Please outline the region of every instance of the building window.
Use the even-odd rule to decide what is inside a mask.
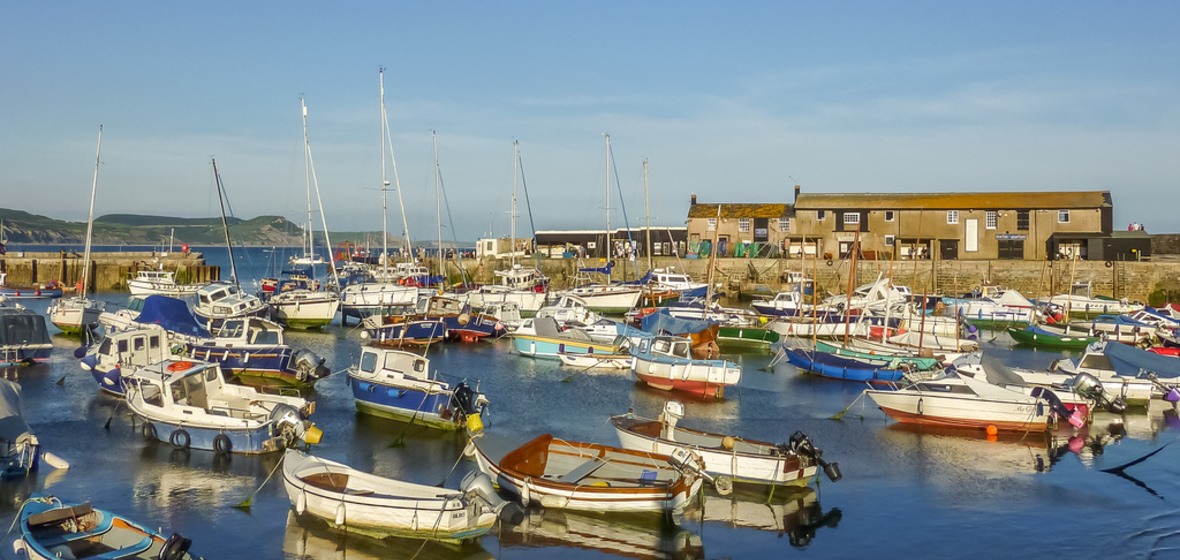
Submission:
[[[779,218],[778,225],[778,230],[785,233],[790,231],[790,218]]]
[[[998,211],[987,211],[985,223],[986,229],[996,229],[998,221]]]
[[[715,231],[717,227],[717,218],[706,218],[706,231]]]
[[[855,225],[860,223],[860,213],[843,213],[843,223]]]
[[[817,210],[817,221],[825,221],[826,219],[826,210]]]
[[[956,210],[947,210],[947,224],[959,224],[959,212]]]
[[[1030,226],[1030,211],[1026,210],[1017,210],[1017,231],[1028,231]]]
[[[885,246],[892,247],[895,245],[895,235],[884,235],[884,242]]]
[[[1070,223],[1070,210],[1058,210],[1058,223],[1066,224]]]
[[[653,256],[661,256],[662,254],[661,247],[661,243],[657,242],[652,244],[652,248]]]
[[[746,233],[751,232],[751,218],[739,218],[738,221],[739,232]]]
[[[884,220],[887,222],[894,222],[895,220],[895,211],[885,211],[884,214]]]

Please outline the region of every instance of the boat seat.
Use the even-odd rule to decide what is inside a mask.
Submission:
[[[149,536],[144,538],[135,544],[124,548],[118,549],[100,555],[89,557],[96,560],[111,560],[134,557],[148,550],[153,545],[153,539]]]
[[[103,515],[98,525],[91,529],[83,531],[69,532],[57,535],[46,537],[36,537],[36,539],[43,547],[48,548],[59,545],[96,536],[110,531],[113,525],[113,517],[108,515]],[[29,528],[33,529],[31,523]],[[66,520],[62,519],[57,522]]]
[[[566,483],[576,483],[590,475],[609,462],[609,459],[603,459],[598,457],[594,457],[580,464],[566,473],[552,478],[554,480]]]
[[[81,505],[70,507],[57,508],[35,514],[30,515],[27,522],[30,529],[35,529],[41,525],[48,525],[69,519],[84,516],[94,511],[90,504],[81,504]]]

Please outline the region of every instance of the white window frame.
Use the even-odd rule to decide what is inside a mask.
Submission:
[[[1070,223],[1070,210],[1066,209],[1058,209],[1058,223],[1062,224],[1066,224]]]
[[[986,211],[985,218],[985,228],[988,230],[992,230],[997,229],[998,223],[998,211]]]
[[[888,211],[884,211],[884,222],[894,222],[896,218],[896,211],[890,210],[886,210]]]
[[[717,227],[717,218],[706,218],[706,231],[709,232],[716,231]]]
[[[790,220],[792,220],[789,217],[785,218],[779,218],[778,223],[778,230],[781,232],[790,232]]]
[[[947,210],[947,224],[953,225],[959,223],[959,210]]]
[[[851,212],[849,213],[843,213],[843,223],[850,225],[856,224],[860,224],[860,212]]]
[[[890,247],[895,246],[895,235],[884,235],[884,242],[885,246]]]
[[[826,215],[827,211],[825,210],[817,210],[817,214],[816,217],[817,221],[826,221]]]
[[[738,226],[739,232],[744,233],[750,233],[752,226],[752,218],[738,218]]]

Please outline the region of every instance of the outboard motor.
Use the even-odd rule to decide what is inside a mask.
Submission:
[[[464,382],[459,382],[454,389],[449,402],[449,407],[459,412],[461,417],[475,414],[479,412],[476,402],[476,393]]]
[[[307,382],[317,380],[327,376],[330,372],[324,365],[326,359],[318,357],[313,351],[306,349],[301,349],[294,352],[291,358],[292,369],[295,371],[297,379],[301,382]]]
[[[676,401],[668,401],[665,405],[664,410],[660,419],[662,423],[662,438],[671,441],[675,441],[674,434],[678,421],[684,417],[685,411],[683,404]]]
[[[297,440],[310,444],[318,444],[322,438],[322,431],[309,420],[305,419],[299,411],[290,405],[278,404],[271,410],[269,418],[275,421],[274,428],[277,433],[285,439],[288,446],[292,445]]]
[[[789,449],[798,455],[812,459],[817,464],[822,468],[826,476],[833,482],[839,481],[843,478],[837,462],[828,463],[822,457],[823,452],[815,447],[810,438],[800,431],[796,431],[789,439]]]
[[[192,541],[182,536],[178,533],[173,533],[164,543],[158,556],[159,560],[182,560],[191,546]]]
[[[1126,405],[1121,397],[1112,397],[1104,391],[1104,388],[1099,380],[1092,375],[1085,373],[1079,373],[1073,379],[1072,385],[1076,393],[1086,398],[1091,399],[1104,406],[1109,413],[1120,414],[1126,411]]]
[[[714,477],[705,472],[705,464],[699,455],[684,448],[677,447],[669,456],[668,463],[683,474],[687,472],[693,472],[709,482],[720,495],[726,496],[732,493],[733,489],[731,480],[724,476]]]
[[[466,494],[473,494],[477,496],[491,508],[501,521],[514,525],[518,525],[523,522],[525,515],[524,507],[513,501],[506,500],[496,492],[489,477],[484,473],[477,471],[471,471],[463,479],[460,486]]]

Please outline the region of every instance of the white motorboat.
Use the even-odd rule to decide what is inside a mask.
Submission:
[[[201,283],[189,284],[178,284],[175,280],[175,275],[173,271],[161,270],[138,270],[134,278],[127,280],[128,289],[133,296],[163,295],[175,297],[185,297],[194,296],[200,288],[206,285]]]
[[[690,352],[693,341],[689,338],[670,336],[659,336],[641,341],[630,351],[634,358],[632,370],[639,380],[656,389],[685,391],[708,397],[723,398],[725,387],[737,384],[741,378],[741,367],[726,360],[705,360],[692,358]]]

